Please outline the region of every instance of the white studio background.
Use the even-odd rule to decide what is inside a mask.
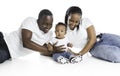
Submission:
[[[17,30],[20,26],[23,20],[30,16],[33,17],[37,18],[40,11],[40,10],[44,9],[48,9],[51,10],[54,16],[54,21],[53,25],[54,27],[56,23],[60,22],[64,22],[64,18],[66,10],[71,6],[79,6],[83,11],[83,17],[88,17],[93,23],[95,27],[97,33],[98,32],[105,32],[117,34],[120,34],[120,27],[119,29],[120,23],[120,4],[119,0],[0,0],[0,31],[7,33]],[[88,68],[88,73],[87,70],[88,65],[81,65],[86,66],[86,68],[83,67],[84,73],[83,71],[82,76],[84,76],[87,74],[88,76],[92,76],[90,75],[93,74],[100,75],[97,73],[101,73],[101,69],[102,71],[103,69],[102,73],[108,74],[107,73],[107,71],[110,75],[112,72],[112,76],[116,71],[113,72],[111,71],[115,69],[112,69],[110,66],[110,70],[108,65],[107,69],[108,67],[108,70],[104,71],[104,68],[104,66],[98,66],[99,68],[94,69],[95,67],[89,66],[90,68]],[[33,70],[31,71],[32,68],[30,66],[30,70],[28,70],[28,72],[30,71],[29,76]],[[34,69],[38,69],[39,71],[39,68],[37,68],[37,64],[35,68],[31,65],[33,68]],[[13,68],[10,73],[14,73]],[[7,71],[6,73],[4,76],[7,74],[7,73],[9,74]],[[27,66],[28,65],[24,65],[23,67]],[[20,66],[16,66],[14,68],[18,67]],[[27,75],[26,73],[27,71],[25,71],[26,76]],[[1,73],[0,74],[1,76],[3,76]],[[53,70],[51,66],[50,69],[52,69]],[[103,68],[99,69],[101,67],[103,67]],[[0,69],[3,71],[5,70]],[[48,73],[49,74],[51,70]],[[34,62],[33,64],[35,64]],[[96,62],[95,64],[97,64]],[[98,64],[100,64],[99,62]],[[8,69],[7,67],[6,69]],[[91,70],[89,69],[91,68]],[[93,68],[94,70],[93,72]],[[42,72],[41,70],[40,72]],[[17,71],[16,73],[18,73]],[[45,73],[47,74],[47,72]],[[105,68],[106,70],[106,67]],[[64,73],[64,70],[63,71]],[[69,74],[69,71],[68,72]],[[80,74],[81,76],[81,73]]]
[[[54,21],[53,25],[54,25],[58,22],[62,21],[63,23],[64,19],[65,13],[67,9],[71,6],[76,5],[80,7],[83,11],[83,17],[88,17],[93,23],[95,27],[97,32],[107,32],[120,34],[119,31],[120,22],[119,21],[120,15],[120,11],[119,6],[120,8],[119,1],[120,0],[0,0],[0,31],[5,32],[10,32],[16,30],[20,27],[21,24],[24,19],[30,16],[33,17],[37,18],[40,11],[40,10],[44,9],[48,9],[52,11],[54,16]]]

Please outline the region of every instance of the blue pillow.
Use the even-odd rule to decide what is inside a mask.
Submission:
[[[107,45],[99,45],[97,46],[96,46],[90,50],[91,55],[94,57],[108,61],[116,63],[120,63],[120,48],[115,46]]]

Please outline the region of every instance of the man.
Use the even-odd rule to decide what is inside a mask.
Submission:
[[[39,14],[38,19],[37,19],[30,17],[24,20],[21,26],[18,31],[15,31],[9,34],[3,34],[1,31],[0,34],[0,42],[1,40],[0,45],[0,63],[4,62],[5,60],[12,59],[25,55],[33,51],[37,51],[44,55],[49,55],[52,53],[48,51],[47,47],[43,46],[46,44],[47,44],[52,37],[52,31],[49,30],[52,28],[53,18],[53,16],[51,12],[49,10],[45,9],[43,9]],[[28,49],[32,49],[30,50],[28,50]],[[26,51],[26,47],[27,49]]]
[[[43,45],[47,43],[51,38],[52,36],[52,32],[48,30],[50,30],[51,29],[53,21],[53,17],[51,12],[50,11],[45,9],[46,10],[42,10],[39,15],[38,19],[36,20],[32,18],[29,18],[24,21],[22,25],[23,25],[22,32],[22,36],[23,46],[30,49],[41,52],[41,53],[45,55],[49,55],[50,53],[46,47],[44,46]]]

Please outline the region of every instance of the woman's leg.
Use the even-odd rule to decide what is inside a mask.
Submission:
[[[100,44],[110,45],[113,46],[120,47],[120,36],[118,35],[113,34],[103,33],[100,39]]]
[[[96,46],[90,50],[91,55],[97,58],[98,58],[109,61],[113,62],[118,63],[120,62],[120,48],[115,46],[107,45],[98,45]]]

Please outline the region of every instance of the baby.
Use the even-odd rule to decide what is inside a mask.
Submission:
[[[52,45],[56,43],[57,42],[56,46],[64,45],[65,50],[64,48],[62,51],[64,52],[58,53],[54,53],[52,56],[53,59],[59,63],[63,64],[70,63],[68,62],[73,63],[77,63],[81,61],[82,60],[81,56],[76,56],[75,57],[74,52],[71,51],[70,48],[71,47],[73,46],[69,41],[67,37],[65,37],[66,32],[67,28],[65,24],[61,22],[60,22],[56,25],[55,30],[56,37],[55,37],[50,41],[49,45]]]

